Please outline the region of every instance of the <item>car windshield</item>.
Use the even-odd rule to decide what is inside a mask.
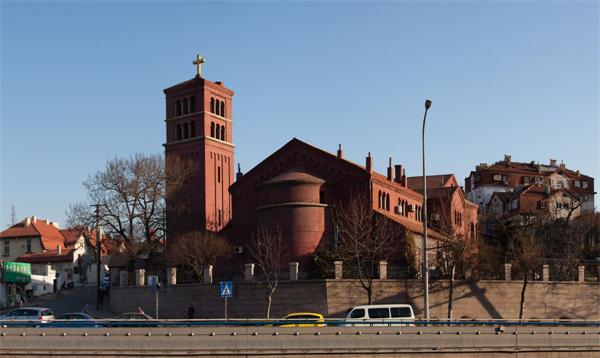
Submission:
[[[320,319],[320,317],[313,315],[303,314],[300,314],[296,315],[290,315],[286,317],[286,319],[290,319],[295,320],[293,319],[302,320],[307,320],[305,319],[311,320],[315,320]]]
[[[363,309],[356,309],[352,311],[350,315],[350,318],[363,318],[365,314],[365,310]]]
[[[41,313],[41,315],[46,317],[49,316],[53,316],[53,312],[50,310],[43,310]]]

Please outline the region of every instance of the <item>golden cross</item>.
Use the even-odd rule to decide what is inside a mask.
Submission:
[[[205,59],[202,55],[198,54],[197,55],[196,60],[192,62],[195,66],[196,64],[197,72],[197,77],[201,77],[202,75],[202,69],[201,67],[204,62],[205,64]]]

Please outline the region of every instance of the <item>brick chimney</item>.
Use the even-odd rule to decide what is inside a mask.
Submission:
[[[555,167],[556,165],[557,160],[556,159],[552,159],[551,157],[550,162],[549,164],[551,164],[549,165]]]
[[[403,169],[402,176],[402,186],[407,187],[407,177],[405,173],[405,169]]]
[[[28,216],[25,220],[25,227],[27,227],[31,225],[31,218],[29,217]]]
[[[394,181],[400,184],[402,184],[402,165],[395,165],[394,170],[395,168]]]
[[[566,169],[566,165],[565,164],[561,162],[560,166],[559,166],[561,170],[562,170]]]
[[[373,170],[372,166],[372,162],[373,160],[371,156],[370,152],[368,152],[368,156],[366,158],[366,162],[365,169],[370,173],[372,173]]]
[[[342,159],[343,157],[342,145],[340,143],[337,151],[337,158],[338,158]]]
[[[387,179],[390,181],[392,181],[393,177],[392,176],[392,159],[390,156],[389,161],[389,162],[387,170]]]
[[[57,245],[57,255],[61,255],[62,254],[62,250],[60,245]]]
[[[36,223],[37,219],[36,216],[32,216],[31,218],[31,222],[34,223]]]

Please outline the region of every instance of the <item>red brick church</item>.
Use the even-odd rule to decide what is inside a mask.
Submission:
[[[423,232],[422,201],[422,177],[406,177],[403,165],[393,165],[390,157],[386,175],[373,171],[374,158],[368,155],[363,166],[345,159],[341,147],[333,154],[294,138],[246,173],[234,172],[233,115],[233,92],[221,82],[213,82],[202,77],[200,68],[203,58],[197,59],[198,73],[195,78],[165,89],[166,101],[166,139],[165,148],[167,163],[175,156],[197,163],[197,170],[182,192],[167,202],[167,229],[174,236],[192,230],[222,231],[237,248],[240,261],[251,262],[245,249],[250,235],[259,225],[276,224],[282,229],[287,257],[305,264],[321,241],[332,235],[331,211],[335,203],[347,201],[356,191],[369,191],[373,210],[390,218],[414,234],[416,247],[420,246]],[[451,223],[452,234],[464,236],[475,243],[478,206],[465,199],[454,174],[428,176],[429,235],[432,248],[439,240],[449,237],[436,229],[436,223],[441,221]],[[174,210],[182,198],[186,198],[189,206],[185,212]]]

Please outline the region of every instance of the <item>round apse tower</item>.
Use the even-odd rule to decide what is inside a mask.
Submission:
[[[292,169],[281,174],[262,184],[259,189],[262,204],[257,209],[259,225],[270,228],[279,228],[283,235],[283,245],[282,260],[292,260],[300,262],[300,271],[306,271],[310,262],[310,256],[314,251],[323,237],[325,229],[325,218],[327,205],[323,203],[325,181],[301,170]]]

